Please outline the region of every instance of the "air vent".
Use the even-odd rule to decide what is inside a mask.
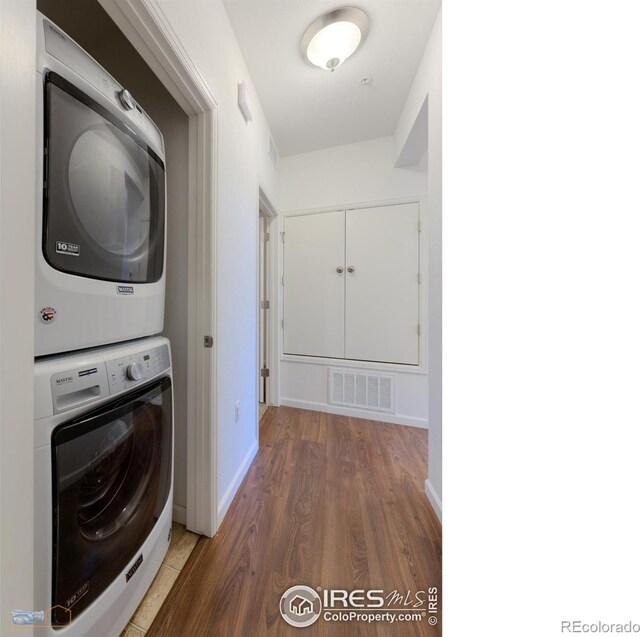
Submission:
[[[270,135],[268,141],[268,153],[275,167],[277,168],[278,162],[278,157],[279,157],[277,148],[273,139]]]
[[[330,368],[329,372],[328,393],[328,403],[332,404],[384,412],[394,412],[395,406],[395,376]]]

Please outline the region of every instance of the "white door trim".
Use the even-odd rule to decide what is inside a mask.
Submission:
[[[278,267],[279,263],[279,235],[278,212],[273,204],[273,200],[261,179],[258,179],[258,210],[262,209],[265,213],[265,229],[270,235],[269,259],[267,288],[267,292],[270,303],[271,313],[269,323],[268,365],[270,370],[268,389],[267,404],[274,406],[279,406],[279,363],[280,359],[279,328],[280,321],[279,302]]]
[[[277,210],[272,203],[272,199],[268,192],[266,187],[260,178],[258,180],[258,191],[259,203],[262,207],[264,211],[266,216],[270,218],[275,218],[278,214]]]
[[[215,407],[217,403],[216,354],[218,338],[216,333],[217,211],[217,103],[209,88],[193,63],[155,0],[98,0],[103,7],[189,117],[189,160],[188,235],[189,239],[188,270],[188,329],[187,492],[186,520],[188,529],[211,537],[216,533],[218,524],[216,500],[217,488],[216,462],[217,442],[217,428]],[[214,348],[204,348],[204,335],[213,336]]]

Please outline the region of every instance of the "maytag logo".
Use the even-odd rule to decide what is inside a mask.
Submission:
[[[133,295],[134,293],[134,288],[133,286],[123,285],[118,285],[117,288],[117,292],[118,294],[127,295]]]
[[[130,582],[129,581],[135,574],[139,568],[143,561],[143,555],[141,554],[133,565],[126,574],[126,582]]]
[[[68,376],[64,376],[66,377],[62,377],[55,380],[56,384],[62,384],[66,383],[71,382],[74,380],[73,377]]]
[[[66,39],[65,35],[50,23],[48,23],[48,26],[50,30],[63,40],[67,40]]]

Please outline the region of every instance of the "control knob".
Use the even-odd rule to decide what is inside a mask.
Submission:
[[[126,370],[126,374],[128,378],[133,381],[138,381],[144,379],[144,369],[142,364],[138,362],[129,364]]]
[[[135,103],[131,94],[127,89],[122,89],[119,93],[119,98],[123,106],[127,110],[131,110],[135,108]]]

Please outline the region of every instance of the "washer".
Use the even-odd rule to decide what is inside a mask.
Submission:
[[[173,492],[173,431],[172,376],[169,340],[162,337],[151,337],[134,342],[41,360],[35,363],[35,566],[34,588],[37,611],[44,611],[44,622],[39,624],[41,635],[118,637],[139,604],[157,572],[170,544]]]
[[[166,193],[164,142],[159,129],[125,89],[79,46],[43,15],[39,13],[37,43],[38,148],[39,166],[35,280],[35,357],[97,346],[159,333],[163,330],[165,285]]]

